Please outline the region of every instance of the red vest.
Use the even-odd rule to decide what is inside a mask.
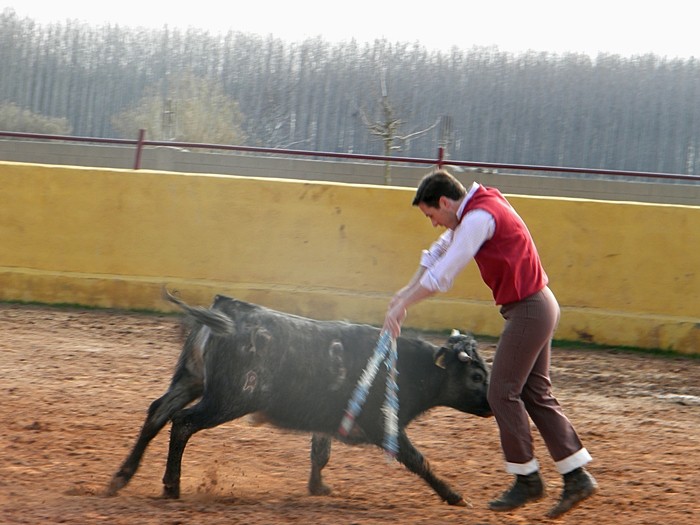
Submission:
[[[486,241],[477,252],[475,259],[484,281],[492,291],[496,304],[503,305],[521,300],[543,289],[548,284],[548,278],[543,268],[536,248],[529,231],[523,221],[500,192],[494,188],[488,188],[480,185],[466,205],[462,217],[471,210],[482,209],[490,213],[495,220],[495,230],[492,238]]]

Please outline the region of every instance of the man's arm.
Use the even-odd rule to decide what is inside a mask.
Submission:
[[[491,214],[479,208],[466,214],[458,230],[445,232],[430,250],[424,251],[420,267],[406,286],[397,292],[391,300],[386,316],[383,329],[390,332],[393,337],[400,335],[401,325],[406,317],[408,307],[429,297],[440,291],[447,291],[452,285],[454,278],[475,255],[483,243],[494,235],[495,222]]]
[[[435,294],[423,286],[419,283],[427,268],[421,266],[414,275],[407,285],[397,292],[391,300],[385,319],[383,330],[388,332],[395,338],[399,336],[401,331],[401,325],[405,319],[407,314],[407,308]]]

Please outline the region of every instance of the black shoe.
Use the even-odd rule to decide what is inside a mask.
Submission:
[[[519,507],[530,501],[536,501],[540,499],[544,496],[544,484],[538,471],[528,475],[517,475],[514,484],[505,492],[499,497],[489,503],[489,509],[495,511],[508,511]]]
[[[548,512],[547,517],[554,518],[560,516],[573,508],[578,504],[592,495],[599,489],[596,480],[582,466],[564,475],[564,488],[559,502]]]

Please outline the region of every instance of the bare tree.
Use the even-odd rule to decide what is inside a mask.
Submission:
[[[365,126],[372,135],[378,137],[382,140],[384,149],[383,156],[388,157],[392,156],[394,151],[402,149],[403,143],[406,143],[412,139],[426,133],[436,127],[440,121],[438,120],[427,128],[404,135],[399,134],[400,129],[403,124],[402,120],[395,116],[395,110],[389,101],[388,93],[386,85],[385,71],[383,69],[381,79],[381,120],[371,122],[364,111],[365,110],[361,110],[362,119]],[[391,178],[390,163],[387,159],[384,166],[384,176],[385,184],[391,185]]]

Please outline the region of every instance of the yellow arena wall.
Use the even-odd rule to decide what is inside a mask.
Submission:
[[[163,284],[178,291],[191,304],[209,304],[215,294],[225,294],[288,312],[320,319],[341,319],[380,325],[390,296],[414,274],[421,251],[440,234],[411,204],[413,189],[243,177],[37,165],[0,162],[0,300],[76,304],[99,307],[173,311],[160,297]],[[563,312],[556,339],[700,353],[700,207],[519,196],[508,198],[529,225]],[[472,262],[449,293],[439,295],[412,309],[405,326],[423,330],[460,329],[497,337],[503,320]]]

